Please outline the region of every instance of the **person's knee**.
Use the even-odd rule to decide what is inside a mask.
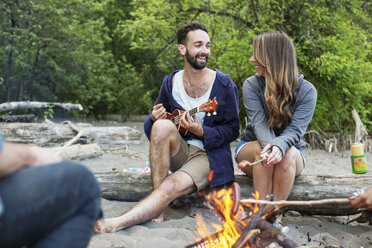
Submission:
[[[252,154],[254,157],[255,161],[257,161],[261,159],[262,158],[261,155],[262,149],[260,145],[258,143],[256,147],[255,145],[254,148],[252,152]]]
[[[253,162],[259,160],[260,158],[262,149],[258,141],[253,141],[251,142],[250,142],[242,148],[238,154],[237,159],[238,162],[240,162],[243,160],[248,160],[249,162]]]
[[[296,172],[296,155],[293,151],[289,150],[288,150],[285,156],[280,163],[280,167],[279,165],[278,167],[282,172],[287,173],[289,172],[294,173]]]
[[[171,121],[167,120],[157,120],[153,125],[151,132],[151,142],[160,143],[170,139],[176,132],[176,128],[174,124]]]
[[[70,161],[65,161],[63,165],[65,169],[65,176],[67,181],[66,185],[69,185],[76,194],[75,194],[88,212],[92,214],[93,218],[96,219],[101,215],[100,210],[100,206],[101,194],[100,187],[99,183],[93,173],[89,169],[82,165],[78,163]]]
[[[82,165],[78,163],[70,161],[65,161],[61,163],[61,165],[65,171],[64,175],[68,182],[69,182],[75,186],[77,190],[84,191],[82,193],[90,195],[92,197],[100,197],[100,187],[98,182],[94,175],[89,169]]]
[[[167,197],[172,200],[174,199],[172,198],[176,198],[178,197],[178,193],[175,181],[168,177],[161,183],[157,189],[160,192],[166,197]]]

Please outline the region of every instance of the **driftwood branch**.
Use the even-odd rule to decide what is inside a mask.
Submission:
[[[6,140],[10,142],[30,144],[35,144],[40,146],[49,147],[58,146],[67,142],[75,137],[77,132],[73,131],[70,126],[64,124],[50,123],[45,122],[43,123],[0,123],[0,128],[2,133]],[[82,123],[78,123],[74,125],[79,131],[82,130],[86,136],[93,138],[95,143],[99,144],[104,149],[111,149],[121,147],[127,144],[134,144],[139,143],[142,135],[141,132],[136,129],[124,126],[106,127],[96,127]]]
[[[102,149],[98,145],[93,143],[94,144],[79,145],[81,144],[72,145],[64,148],[60,147],[46,148],[47,149],[53,153],[56,153],[60,155],[62,159],[67,160],[81,160],[98,157],[102,155],[103,153]]]
[[[282,232],[281,232],[270,223],[262,219],[260,219],[257,224],[257,229],[258,227],[261,231],[260,236],[261,236],[261,240],[264,241],[266,235],[266,238],[273,238],[273,242],[274,241],[281,246],[279,247],[288,248],[294,248],[299,246],[297,243]],[[269,246],[264,246],[258,245],[258,247],[271,247]]]
[[[277,201],[257,200],[253,199],[243,199],[239,202],[243,203],[258,204],[263,204],[275,206],[279,207],[288,206],[314,206],[319,205],[340,204],[346,204],[350,202],[350,200],[346,198],[341,198],[343,199],[326,199],[320,200],[300,201],[289,201],[285,200]]]
[[[76,142],[83,134],[83,131],[80,131],[78,134],[64,145],[63,146],[58,152],[57,154],[61,154],[65,149],[66,151],[66,148],[70,146]]]
[[[324,149],[329,152],[336,152],[341,151],[343,155],[346,149],[351,149],[351,145],[354,143],[363,143],[365,152],[372,152],[372,140],[370,135],[369,137],[367,131],[359,117],[355,109],[352,111],[352,115],[355,122],[355,129],[354,134],[337,133],[331,132],[325,133],[321,128],[317,126],[318,131],[310,130],[305,133],[304,138],[308,145],[313,149]]]
[[[74,110],[76,109],[82,111],[83,109],[82,105],[80,104],[65,103],[47,102],[26,101],[23,101],[19,102],[8,102],[0,104],[0,112],[8,111],[18,109],[42,108],[44,108],[50,106],[54,107],[55,106],[68,110]]]
[[[33,114],[25,114],[23,115],[16,115],[0,116],[0,121],[3,122],[31,122],[35,119],[35,115]]]
[[[66,121],[62,123],[64,124],[68,124],[71,128],[71,129],[77,133],[81,132],[80,131],[80,130],[75,124],[70,121]]]
[[[368,134],[368,133],[365,128],[360,118],[355,109],[352,110],[352,115],[355,122],[356,127],[355,129],[355,133],[354,142],[359,143],[363,143],[363,142]]]
[[[254,214],[250,217],[246,227],[242,230],[241,234],[232,247],[233,248],[242,248],[249,239],[251,234],[250,231],[255,228],[258,221],[259,221],[262,214],[263,213],[266,206],[264,203],[259,210],[259,211]]]
[[[91,143],[94,139],[93,137],[89,137],[85,135],[85,133],[81,130],[74,124],[70,121],[66,121],[63,123],[67,123],[70,126],[73,131],[77,133],[77,135],[69,141],[65,143],[65,144],[60,151],[64,150],[67,147],[73,144],[78,143],[83,144],[87,144]]]

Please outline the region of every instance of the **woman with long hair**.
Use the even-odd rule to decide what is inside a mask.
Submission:
[[[236,149],[235,156],[237,162],[239,163],[245,160],[251,162],[263,160],[260,164],[246,167],[242,169],[247,175],[253,177],[254,189],[258,191],[261,199],[265,199],[268,195],[273,194],[273,200],[286,200],[291,192],[295,177],[300,174],[305,166],[305,159],[302,148],[306,145],[302,138],[308,125],[312,118],[316,103],[317,93],[315,87],[307,81],[298,72],[295,48],[289,37],[284,32],[270,32],[256,36],[253,41],[253,55],[250,60],[256,66],[257,74],[246,79],[243,85],[243,100],[249,121],[241,137],[241,141]]]

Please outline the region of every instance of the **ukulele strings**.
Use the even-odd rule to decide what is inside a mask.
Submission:
[[[172,122],[176,125],[180,124],[179,123],[179,121],[182,115],[179,115],[175,117],[172,119]],[[190,113],[190,115],[192,115],[198,112],[198,107],[194,108],[189,111]]]

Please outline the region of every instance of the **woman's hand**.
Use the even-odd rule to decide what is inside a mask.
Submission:
[[[275,146],[270,147],[272,146],[269,144],[268,143],[263,149],[261,153],[261,158],[266,158],[267,160],[262,164],[265,166],[270,167],[277,164],[281,161],[283,157],[282,152],[279,147]],[[271,153],[270,151],[271,148]]]

